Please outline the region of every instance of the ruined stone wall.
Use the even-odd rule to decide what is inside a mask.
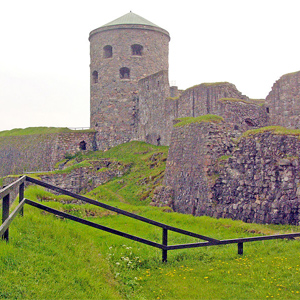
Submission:
[[[167,164],[164,182],[165,188],[160,188],[162,197],[178,212],[226,218],[238,219],[249,222],[299,225],[300,193],[300,176],[299,165],[300,145],[299,134],[285,132],[279,128],[274,132],[268,127],[252,131],[253,135],[246,132],[236,145],[232,141],[230,133],[223,124],[202,123],[197,123],[186,126],[174,128]],[[158,201],[159,195],[153,200]]]
[[[274,84],[271,91],[266,99],[266,108],[269,112],[270,116],[270,125],[278,125],[290,128],[294,128],[299,129],[300,127],[300,71],[298,72],[292,73],[284,75],[277,81]]]
[[[213,113],[223,117],[226,122],[231,125],[233,130],[238,130],[242,132],[246,131],[250,129],[261,127],[268,126],[269,122],[268,115],[265,108],[264,103],[256,101],[246,100],[231,98],[220,98],[216,103],[216,107]]]
[[[99,149],[105,149],[135,139],[137,134],[138,85],[138,81],[144,77],[158,72],[162,70],[168,70],[168,49],[170,37],[168,33],[162,29],[139,25],[121,25],[98,29],[90,33],[91,77],[91,127],[99,131],[97,143]],[[135,44],[142,46],[141,55],[133,54],[131,46]],[[112,47],[112,57],[105,57],[103,48],[108,45]],[[120,68],[128,68],[129,72],[128,76],[122,77],[120,74]],[[95,71],[99,74],[96,81],[93,75]]]
[[[164,185],[172,187],[174,191],[174,200],[172,206],[174,210],[183,213],[187,213],[195,215],[199,215],[199,210],[203,203],[210,203],[211,199],[210,194],[210,187],[214,179],[214,174],[209,173],[210,168],[215,162],[217,158],[223,155],[230,155],[234,145],[226,131],[226,126],[224,122],[219,123],[207,122],[200,123],[196,122],[188,125],[175,127],[172,133],[171,142],[166,167],[164,181]]]
[[[51,184],[75,193],[88,192],[96,187],[105,183],[109,181],[115,177],[120,177],[124,175],[130,168],[130,164],[126,164],[119,162],[106,159],[101,160],[89,161],[87,166],[78,167],[69,171],[68,169],[51,173],[40,175],[41,180]]]
[[[215,114],[218,110],[218,99],[223,98],[232,98],[248,100],[248,98],[240,93],[233,84],[226,82],[219,83],[204,83],[190,88],[183,92],[178,101],[178,117],[194,117],[207,114]]]
[[[298,137],[281,133],[275,133],[271,131],[259,131],[255,134],[242,137],[231,157],[225,160],[219,167],[215,169],[219,176],[215,184],[212,188],[212,199],[214,199],[215,208],[212,207],[210,211],[204,208],[200,213],[204,213],[216,217],[223,217],[227,218],[240,219],[246,222],[285,224],[290,224],[299,225],[300,191],[300,174],[299,169],[300,141]]]
[[[5,176],[11,174],[15,174],[33,171],[47,171],[51,170],[56,162],[64,158],[65,153],[74,154],[80,150],[79,144],[84,141],[86,144],[86,151],[95,150],[95,132],[79,132],[48,134],[0,137],[0,176]]]
[[[162,71],[145,78],[139,81],[139,97],[138,120],[138,127],[137,140],[145,141],[152,144],[161,145],[167,145],[169,140],[166,128],[167,124],[166,119],[166,114],[165,103],[170,94],[168,75],[168,71]]]

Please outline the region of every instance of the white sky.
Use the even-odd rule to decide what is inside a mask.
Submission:
[[[169,75],[170,82],[183,89],[205,82],[227,81],[233,83],[244,94],[252,98],[266,98],[274,82],[284,74],[300,70],[300,41],[299,37],[300,21],[300,0],[187,0],[183,1],[171,0],[153,0],[149,1],[135,0],[97,0],[51,0],[0,0],[0,31],[1,35],[0,54],[0,102],[1,106],[0,131],[15,128],[23,128],[32,126],[89,127],[89,32],[131,11],[168,30],[171,36],[169,62],[170,66]]]

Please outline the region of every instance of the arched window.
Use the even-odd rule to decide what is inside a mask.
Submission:
[[[92,82],[94,83],[98,83],[98,72],[97,71],[93,71],[92,76]]]
[[[143,46],[138,44],[135,44],[131,46],[132,51],[132,55],[141,56],[142,56]]]
[[[81,141],[79,144],[79,149],[82,150],[86,150],[86,142],[85,141]]]
[[[112,46],[110,45],[106,45],[103,49],[104,52],[103,53],[104,58],[111,58],[113,55],[112,50]]]
[[[130,77],[130,69],[126,67],[124,67],[120,69],[120,78],[123,79],[129,79]]]

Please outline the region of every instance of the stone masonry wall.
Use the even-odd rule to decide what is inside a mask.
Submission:
[[[139,97],[138,120],[138,128],[137,139],[143,141],[153,144],[160,145],[160,144],[167,145],[169,141],[168,137],[168,133],[166,131],[166,117],[165,100],[169,97],[170,93],[168,77],[168,71],[162,71],[147,77],[139,81]]]
[[[138,81],[145,77],[163,70],[168,70],[168,50],[170,37],[168,33],[148,26],[136,25],[121,25],[116,27],[100,28],[92,32],[90,36],[90,48],[91,62],[90,66],[91,74],[91,128],[95,129],[99,132],[97,142],[98,149],[106,149],[131,140],[136,139],[137,129],[138,87]],[[141,55],[133,55],[131,47],[134,43],[142,46]],[[112,57],[104,57],[103,48],[108,45],[112,47]],[[124,78],[120,77],[120,68],[128,68],[130,73]],[[98,78],[95,82],[93,72],[98,72]]]
[[[270,116],[270,125],[278,125],[290,128],[294,128],[299,129],[300,127],[300,71],[297,72],[288,74],[282,76],[279,80],[275,82],[270,93],[269,94],[266,99],[266,108],[269,112]]]
[[[178,101],[178,117],[194,117],[202,115],[211,114],[215,114],[218,109],[218,104],[217,100],[221,98],[234,98],[239,99],[248,100],[248,98],[240,93],[233,84],[226,82],[222,82],[220,83],[204,83],[190,88],[183,92]]]
[[[174,210],[183,213],[187,213],[195,215],[199,215],[198,210],[202,204],[210,201],[210,186],[214,180],[213,174],[209,174],[210,167],[214,164],[217,158],[223,155],[230,155],[234,145],[226,131],[226,124],[223,122],[217,124],[210,122],[204,122],[200,123],[194,123],[180,127],[175,127],[172,133],[171,144],[168,156],[164,180],[164,185],[172,187],[174,191],[174,199],[173,206]]]
[[[299,169],[300,143],[298,136],[281,131],[274,132],[267,128],[246,132],[235,146],[230,136],[223,124],[211,124],[201,123],[174,128],[164,181],[165,188],[160,188],[163,199],[167,199],[169,204],[177,211],[197,215],[206,215],[216,217],[238,219],[248,222],[284,224],[290,224],[299,225],[300,193],[300,173]],[[168,192],[166,196],[166,187]]]
[[[50,134],[14,136],[0,137],[0,176],[5,176],[11,174],[15,174],[33,171],[50,171],[56,162],[64,158],[65,153],[74,154],[80,150],[79,144],[84,141],[86,144],[86,151],[95,150],[95,132],[81,132],[77,132]]]
[[[222,116],[227,123],[231,125],[232,129],[237,130],[244,132],[250,129],[267,126],[269,123],[268,115],[266,112],[265,106],[261,103],[256,101],[246,100],[230,98],[221,98],[216,102],[216,106],[213,113],[217,115]]]

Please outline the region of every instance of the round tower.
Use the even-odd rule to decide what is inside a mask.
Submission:
[[[89,38],[90,44],[90,77],[91,75],[90,86],[91,95],[90,100],[90,127],[97,130],[97,144],[99,149],[105,149],[134,139],[137,131],[138,113],[138,81],[144,77],[158,72],[164,70],[168,71],[168,52],[170,37],[168,32],[149,21],[131,12],[90,32]]]

